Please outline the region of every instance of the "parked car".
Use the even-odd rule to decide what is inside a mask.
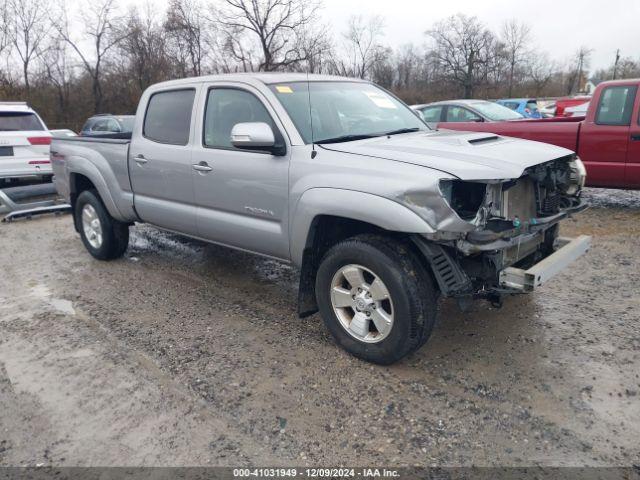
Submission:
[[[421,113],[423,120],[429,124],[436,124],[439,122],[465,122],[469,121],[478,122],[489,122],[496,121],[515,120],[524,118],[522,115],[494,102],[479,100],[451,100],[411,106],[412,109]]]
[[[589,102],[586,102],[579,105],[571,107],[565,108],[563,116],[566,117],[585,117],[587,113],[589,105]]]
[[[551,118],[555,116],[557,107],[556,101],[546,101],[542,102],[538,101],[538,109],[543,119],[544,118]]]
[[[438,294],[455,298],[464,303],[475,297],[499,302],[505,294],[531,292],[583,253],[589,246],[589,236],[566,241],[557,238],[559,222],[586,207],[580,195],[585,169],[573,152],[560,147],[484,134],[432,131],[409,107],[387,92],[366,81],[328,76],[274,73],[210,76],[169,81],[149,87],[140,99],[131,139],[54,138],[51,151],[57,189],[73,206],[75,227],[90,254],[104,261],[122,256],[127,247],[131,223],[143,222],[199,239],[291,262],[300,267],[298,314],[305,316],[320,310],[326,325],[340,346],[358,357],[381,364],[394,362],[426,343],[435,322]]]
[[[112,136],[110,137],[126,136],[130,134],[132,130],[135,116],[131,115],[122,115],[98,114],[88,119],[82,128],[80,134],[82,136]]]
[[[506,107],[516,112],[520,113],[523,117],[528,118],[542,118],[542,116],[538,109],[537,103],[536,99],[526,98],[519,99],[500,99],[495,102]]]
[[[487,125],[472,122],[452,124],[440,124],[448,129],[471,131],[491,132],[497,134],[539,141],[567,148],[577,152],[585,164],[588,173],[587,185],[597,187],[640,189],[640,95],[638,91],[640,79],[630,79],[604,82],[598,84],[588,105],[585,118],[571,117],[513,122],[497,122]]]
[[[578,96],[576,97],[569,97],[557,99],[556,104],[556,108],[555,117],[563,117],[566,108],[574,107],[580,105],[590,102],[591,96]]]
[[[49,147],[51,140],[51,136],[44,123],[37,113],[24,102],[9,102],[1,101],[0,106],[0,178],[6,182],[14,179],[28,177],[50,177],[52,173],[49,156]]]
[[[77,136],[77,133],[69,129],[55,129],[53,130],[49,130],[53,137],[64,137]]]

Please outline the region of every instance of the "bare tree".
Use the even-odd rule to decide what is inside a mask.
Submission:
[[[41,66],[41,73],[40,78],[50,85],[51,85],[55,93],[56,108],[56,122],[69,122],[70,99],[73,79],[72,70],[68,60],[67,44],[62,38],[58,37],[53,39],[48,47],[39,54],[39,62]]]
[[[364,78],[368,75],[378,54],[383,48],[380,42],[384,32],[384,22],[382,17],[376,15],[368,17],[360,15],[354,15],[349,18],[348,22],[347,29],[343,34],[343,47],[345,54],[345,59],[336,61],[336,71],[342,75]]]
[[[147,4],[142,15],[136,8],[131,10],[126,21],[126,28],[129,33],[119,44],[119,51],[126,60],[128,73],[133,79],[138,88],[139,94],[152,84],[169,78],[172,72],[173,66],[168,54],[166,34],[162,24],[158,21],[151,4]]]
[[[172,48],[172,52],[179,61],[180,71],[179,75],[183,77],[188,76],[198,76],[202,74],[202,67],[205,49],[205,37],[207,33],[206,16],[201,4],[196,0],[170,0],[164,27],[168,34]]]
[[[529,52],[529,45],[531,34],[531,30],[529,26],[514,19],[505,22],[502,26],[501,39],[509,68],[508,75],[508,96],[513,97],[513,88],[515,81],[515,75],[518,68],[525,63],[527,55]]]
[[[426,32],[434,41],[434,56],[443,69],[445,76],[462,87],[464,98],[472,98],[475,88],[483,83],[486,79],[491,63],[496,60],[497,53],[495,36],[481,23],[474,17],[469,17],[463,14],[458,14],[436,24],[434,28]]]
[[[579,90],[582,82],[585,69],[588,69],[590,61],[590,57],[593,50],[588,48],[585,46],[581,46],[575,54],[574,58],[575,66],[574,70],[570,73],[568,82],[567,83],[567,94],[572,94],[577,90]]]
[[[534,92],[536,96],[541,95],[543,91],[550,81],[557,69],[555,63],[551,61],[546,53],[532,53],[530,56],[527,67],[527,73],[530,78],[534,88]]]
[[[22,73],[26,94],[28,97],[30,91],[29,68],[33,60],[42,49],[43,44],[51,28],[47,14],[47,7],[44,0],[9,0],[9,6],[12,16],[12,26],[9,27],[11,42],[21,61]]]
[[[219,23],[227,30],[227,44],[233,47],[233,52],[241,63],[246,65],[249,57],[254,56],[252,48],[244,45],[245,39],[239,39],[245,35],[249,42],[255,42],[260,59],[256,69],[263,71],[273,71],[296,67],[309,59],[309,51],[303,48],[305,37],[304,33],[317,21],[318,5],[315,1],[295,0],[224,0],[222,8],[218,12]],[[242,49],[238,48],[242,42]]]
[[[95,114],[101,112],[103,104],[102,68],[108,54],[127,37],[128,33],[122,26],[122,18],[118,16],[115,0],[97,0],[90,3],[80,16],[80,20],[85,27],[85,35],[84,40],[90,40],[91,48],[85,48],[82,39],[73,39],[69,30],[69,24],[64,5],[63,6],[63,16],[55,21],[56,28],[64,41],[68,43],[79,57],[86,72],[91,78]]]
[[[13,21],[10,8],[7,0],[2,0],[0,3],[0,55],[6,50],[7,50],[11,42],[11,32],[10,27]]]

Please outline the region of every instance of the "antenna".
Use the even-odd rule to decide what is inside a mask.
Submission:
[[[309,74],[308,69],[306,73],[307,79],[307,87],[309,107],[310,124],[311,130],[311,139],[312,147],[311,158],[314,159],[318,153],[315,149],[314,135],[313,122],[312,108],[311,101],[310,87]]]

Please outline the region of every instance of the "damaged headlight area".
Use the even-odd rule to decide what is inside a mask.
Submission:
[[[473,230],[468,233],[469,239],[488,240],[526,232],[532,227],[556,221],[561,217],[585,207],[580,198],[580,193],[585,181],[586,174],[583,163],[576,157],[563,158],[530,167],[524,171],[522,176],[516,179],[501,180],[467,181],[456,179],[444,179],[439,181],[439,187],[442,197],[460,220],[473,225]]]
[[[487,184],[480,182],[472,182],[460,180],[447,180],[440,180],[439,187],[442,195],[449,205],[462,220],[473,221],[484,204],[487,190]]]

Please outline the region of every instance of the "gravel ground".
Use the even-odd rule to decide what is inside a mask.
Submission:
[[[67,215],[0,224],[0,400],[0,465],[269,465],[298,466],[373,465],[502,466],[559,465],[626,466],[640,463],[640,295],[640,192],[587,191],[595,207],[563,225],[562,235],[593,234],[592,252],[534,295],[509,298],[499,311],[482,302],[462,314],[449,302],[443,302],[440,321],[426,347],[390,368],[374,366],[351,357],[336,347],[317,315],[300,321],[295,314],[297,272],[287,265],[160,232],[145,226],[135,226],[126,258],[108,263],[94,261],[85,251]]]

